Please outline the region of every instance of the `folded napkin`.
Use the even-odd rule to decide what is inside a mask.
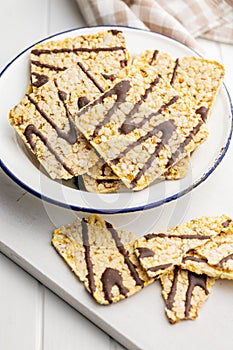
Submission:
[[[197,37],[203,37],[212,40],[233,44],[233,0],[76,0],[80,8],[82,14],[88,25],[123,25],[150,30],[166,35],[178,40],[186,45],[198,50],[198,45],[195,39]]]

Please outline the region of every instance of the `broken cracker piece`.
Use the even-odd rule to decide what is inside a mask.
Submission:
[[[198,312],[200,308],[208,298],[211,289],[216,280],[205,275],[198,275],[194,273],[187,270],[184,270],[176,266],[173,270],[163,275],[160,280],[162,288],[162,295],[165,301],[166,306],[165,310],[169,321],[173,324],[181,320],[194,319],[198,317]]]
[[[101,193],[111,193],[119,191],[121,189],[126,189],[125,185],[123,184],[121,180],[117,179],[96,179],[86,174],[82,174],[82,178],[85,188],[88,192]]]
[[[229,221],[229,223],[225,230],[218,235],[213,237],[207,242],[191,251],[187,252],[187,254],[183,257],[181,267],[185,268],[200,274],[204,273],[211,277],[229,279],[233,279],[233,223]]]
[[[186,176],[187,176],[190,166],[190,157],[188,156],[182,159],[169,168],[168,169],[162,176],[163,179],[164,177],[164,180],[178,180],[183,178]]]
[[[73,224],[61,227],[55,230],[52,239],[52,243],[56,249],[86,288],[100,304],[109,304],[125,298],[135,293],[154,280],[148,278],[138,262],[133,250],[134,238],[132,233],[115,229],[111,224],[105,221],[99,215],[92,215],[87,219],[77,219]]]
[[[102,158],[99,158],[97,162],[94,165],[94,166],[88,169],[87,174],[91,177],[97,180],[116,180],[120,179],[118,177],[107,164]]]
[[[226,223],[231,222],[229,217],[225,215],[219,216],[205,216],[174,227],[165,232],[153,233],[148,234],[140,238],[135,241],[135,253],[139,259],[140,263],[147,273],[149,277],[157,278],[169,271],[173,270],[175,265],[181,265],[182,259],[188,251],[202,245],[213,237],[224,231],[226,232],[229,228],[227,228]]]

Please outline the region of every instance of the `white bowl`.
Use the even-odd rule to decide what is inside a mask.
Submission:
[[[19,139],[8,121],[8,111],[19,102],[24,95],[29,83],[29,57],[31,48],[34,44],[22,52],[5,67],[0,76],[0,94],[1,98],[0,111],[1,118],[0,123],[0,163],[2,168],[13,180],[32,194],[49,202],[76,210],[101,213],[131,212],[155,207],[174,200],[190,191],[208,178],[223,158],[229,146],[232,132],[232,108],[229,94],[223,84],[218,95],[208,123],[208,127],[210,134],[206,142],[199,147],[191,157],[190,168],[186,177],[180,180],[172,181],[163,181],[152,184],[147,188],[139,192],[130,192],[107,194],[97,194],[80,190],[65,183],[52,180],[41,170],[34,158]],[[133,28],[119,26],[114,28],[121,30],[125,33],[128,48],[133,56],[147,49],[157,49],[168,52],[177,58],[186,55],[198,56],[194,51],[175,40],[159,34]],[[112,28],[112,26],[102,26],[100,27],[88,27],[71,30],[57,34],[43,40],[56,40],[88,34]]]

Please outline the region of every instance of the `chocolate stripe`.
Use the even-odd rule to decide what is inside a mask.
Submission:
[[[49,81],[49,77],[43,74],[35,73],[37,72],[32,72],[32,74],[30,74],[35,76],[37,80],[32,83],[32,85],[38,88],[42,86],[48,82]]]
[[[104,93],[98,98],[96,99],[86,107],[84,107],[81,111],[76,114],[77,119],[78,118],[82,115],[86,113],[91,108],[99,104],[103,103],[105,98],[115,95],[116,95],[119,102],[124,102],[125,100],[127,91],[131,88],[130,83],[128,80],[123,80],[115,85],[114,87],[108,90]]]
[[[195,113],[200,115],[203,122],[206,122],[209,110],[207,107],[203,106],[199,107],[198,109],[196,109]]]
[[[160,50],[154,50],[152,57],[149,63],[151,65],[153,65],[157,58],[159,51]]]
[[[66,116],[69,122],[69,128],[70,128],[67,134],[63,132],[60,129],[57,128],[56,130],[58,134],[58,136],[64,138],[64,134],[65,136],[65,140],[71,144],[73,144],[77,142],[77,133],[76,128],[69,110],[66,104],[67,94],[66,92],[59,90],[59,88],[57,84],[57,80],[55,78],[54,83],[58,91],[58,96],[63,105],[66,112]],[[61,135],[61,131],[62,133],[62,136],[59,135]]]
[[[164,264],[151,267],[147,269],[147,271],[156,272],[162,270],[164,270],[172,266],[174,264],[170,263],[166,263],[168,264]]]
[[[168,144],[168,142],[176,128],[174,124],[170,121],[166,121],[158,125],[156,129],[162,132],[161,142],[155,147],[155,151],[154,152],[148,159],[142,168],[138,172],[134,178],[131,182],[130,186],[133,188],[135,187],[140,179],[146,172],[151,166],[158,156],[161,150],[163,149],[164,145]]]
[[[106,300],[110,303],[112,303],[112,295],[111,291],[113,287],[113,286],[117,286],[120,294],[126,297],[129,291],[123,284],[123,279],[121,275],[118,270],[110,268],[106,268],[101,277],[101,281],[103,286],[103,290],[105,297]]]
[[[116,75],[114,74],[109,74],[101,73],[103,77],[107,80],[109,80],[113,82],[116,78]]]
[[[178,66],[179,66],[179,59],[177,58],[175,62],[175,65],[173,70],[172,77],[170,83],[170,84],[172,87],[174,83],[176,78]]]
[[[82,234],[83,246],[85,250],[85,258],[87,270],[88,273],[87,274],[88,283],[91,293],[94,293],[96,289],[95,281],[94,278],[93,265],[91,260],[90,247],[88,233],[88,229],[87,222],[85,218],[83,218],[81,222],[82,230]]]
[[[166,138],[166,134],[165,129],[167,128],[168,133],[169,135],[172,129],[173,129],[174,132],[175,128],[174,122],[173,120],[169,120],[161,123],[155,126],[153,130],[151,130],[137,140],[128,145],[117,157],[111,160],[110,161],[111,164],[115,165],[120,162],[121,158],[122,158],[131,150],[137,146],[144,142],[148,139],[154,136],[160,131],[163,133],[163,137]]]
[[[142,286],[143,288],[144,284],[144,283],[140,278],[136,269],[134,265],[129,258],[128,252],[126,250],[119,237],[117,232],[110,223],[106,222],[106,226],[109,231],[111,234],[113,239],[114,239],[116,246],[121,254],[123,255],[125,264],[127,265],[132,276],[136,283],[136,285]]]
[[[93,83],[102,94],[104,91],[104,90],[98,83],[91,74],[91,73],[87,71],[83,64],[80,62],[77,63],[77,64],[86,75]]]
[[[222,224],[223,227],[226,228],[229,226],[232,221],[233,220],[229,219],[224,222]]]
[[[164,110],[168,108],[173,104],[179,99],[179,96],[175,96],[169,100],[169,102],[164,104],[155,112],[150,113],[147,117],[145,117],[138,123],[133,123],[133,114],[135,114],[138,110],[140,104],[145,101],[144,97],[146,94],[146,98],[148,96],[147,92],[142,98],[133,108],[126,117],[126,119],[119,129],[120,132],[125,135],[131,132],[137,128],[140,128],[153,117],[155,117],[162,113]],[[151,88],[150,92],[153,90]]]
[[[173,153],[171,157],[169,158],[165,167],[168,168],[172,166],[179,158],[182,153],[183,153],[185,148],[193,138],[200,130],[204,122],[202,118],[193,128],[190,132],[189,134],[180,145],[177,150]],[[196,113],[201,114],[197,112],[199,110],[197,110]]]
[[[110,51],[108,52],[125,50],[125,47],[121,46],[117,46],[115,47],[107,47],[89,48],[82,47],[78,48],[75,48],[75,47],[71,49],[67,48],[57,49],[35,49],[31,51],[32,54],[38,56],[42,55],[43,54],[47,54],[45,55],[51,54],[68,53],[75,52],[73,53],[82,52],[89,52],[89,53],[93,52],[97,53],[99,52],[103,52]]]
[[[90,101],[86,96],[82,96],[78,98],[77,104],[79,109],[83,108],[85,106],[89,103],[90,103]]]
[[[57,72],[63,71],[67,69],[67,67],[60,67],[52,65],[39,62],[40,61],[31,60],[31,64],[37,66],[41,68],[46,68],[50,70],[53,70]]]
[[[185,306],[185,317],[188,318],[192,305],[191,300],[192,302],[192,295],[194,290],[197,286],[203,289],[206,295],[210,294],[209,293],[209,292],[206,285],[207,281],[207,276],[203,274],[204,275],[199,275],[195,273],[188,271],[188,287],[186,295]]]
[[[138,258],[141,259],[149,257],[153,257],[155,254],[152,250],[146,247],[140,247],[136,248],[136,249],[138,253]]]
[[[148,234],[144,236],[146,240],[148,240],[159,237],[160,238],[172,238],[189,239],[198,239],[202,240],[209,239],[212,237],[209,235],[178,235],[172,234],[166,233],[168,234],[162,233],[151,233],[153,234]]]
[[[115,29],[111,29],[107,31],[112,33],[112,35],[116,35],[117,37],[117,35],[122,33],[122,31]]]
[[[24,132],[24,134],[33,151],[36,152],[36,142],[34,142],[32,138],[33,134],[40,138],[40,139],[44,144],[50,152],[52,154],[53,154],[56,159],[63,167],[66,171],[72,175],[74,175],[73,171],[72,171],[60,157],[57,152],[53,149],[51,145],[41,131],[37,129],[35,125],[31,124],[29,124],[26,128]]]
[[[109,184],[113,184],[117,182],[118,181],[120,180],[117,179],[97,179],[95,180],[98,185],[101,184],[105,185],[106,183],[106,185]]]
[[[120,60],[120,67],[123,68],[127,66],[128,62],[128,60],[126,59],[122,59],[124,60]]]
[[[68,110],[64,104],[64,102],[61,97],[61,93],[60,96],[58,91],[58,95],[60,99],[65,107],[66,115],[68,119],[70,128],[69,132],[67,133],[60,129],[52,119],[40,108],[38,104],[30,95],[26,95],[31,103],[35,106],[36,109],[43,118],[54,128],[57,133],[58,137],[65,139],[68,143],[73,144],[77,141],[77,137],[76,130],[73,120],[71,118],[70,114]],[[55,85],[56,87],[56,82]]]
[[[167,307],[170,311],[172,308],[175,300],[175,296],[176,294],[178,281],[179,267],[176,266],[174,269],[173,274],[173,279],[170,291],[168,294],[166,304]]]
[[[119,128],[119,132],[123,134],[127,134],[129,133],[137,127],[138,127],[139,124],[133,124],[133,117],[138,111],[141,104],[146,101],[146,100],[149,95],[153,90],[154,86],[159,83],[160,77],[159,75],[158,77],[156,77],[154,81],[151,82],[149,88],[146,89],[143,95],[141,95],[140,99],[134,105],[130,112],[127,115],[125,120]],[[146,121],[144,123],[144,118],[143,121],[143,125]],[[153,115],[152,113],[151,116]]]
[[[94,104],[91,104],[87,107],[91,107],[97,104],[102,102],[107,97],[114,95],[116,95],[116,100],[113,104],[113,105],[108,111],[101,122],[95,126],[95,128],[92,135],[89,136],[90,138],[91,139],[96,137],[103,126],[109,122],[112,116],[117,110],[120,107],[118,106],[124,102],[125,102],[127,93],[131,86],[129,82],[130,81],[124,80],[126,81],[122,81],[114,86],[113,88],[109,90],[101,96],[98,100],[94,101]],[[81,113],[76,116],[78,116],[86,112],[86,111],[85,107],[84,109]]]
[[[182,261],[183,263],[187,261],[192,261],[200,263],[208,263],[208,260],[205,258],[190,256],[186,256],[184,257],[183,257]]]
[[[232,260],[233,258],[233,253],[229,255],[220,260],[217,265],[218,267],[223,268],[223,264],[227,262],[228,260]]]

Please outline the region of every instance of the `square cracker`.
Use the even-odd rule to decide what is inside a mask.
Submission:
[[[190,154],[196,146],[204,141],[208,135],[203,121],[204,117],[202,111],[190,109],[189,105],[183,102],[177,93],[168,82],[158,75],[153,67],[144,65],[140,67],[131,67],[130,73],[127,80],[123,80],[107,91],[92,103],[82,109],[75,117],[75,122],[78,128],[111,168],[127,187],[136,191],[144,188],[160,176],[172,166],[181,159]]]
[[[204,106],[208,109],[207,117],[209,115],[225,74],[224,67],[219,62],[198,57],[190,56],[186,56],[178,58],[174,58],[168,53],[157,50],[146,50],[133,60],[135,65],[149,64],[155,67],[161,75],[165,77],[170,83],[173,88],[180,93],[182,97],[197,108]]]
[[[32,151],[49,174],[51,178],[64,179],[68,179],[86,172],[88,168],[94,165],[98,158],[94,150],[77,129],[73,121],[73,114],[89,102],[100,95],[100,94],[107,86],[105,81],[102,77],[98,80],[92,76],[91,72],[86,70],[84,66],[81,64],[75,68],[71,68],[57,75],[53,80],[49,81],[34,93],[26,94],[20,103],[10,111],[9,119],[11,123],[23,140]]]
[[[142,269],[133,251],[134,238],[132,233],[114,229],[112,225],[97,215],[92,215],[87,219],[77,219],[73,224],[61,227],[55,230],[52,239],[52,243],[56,249],[76,275],[99,304],[109,304],[128,297],[138,291],[154,279],[149,279],[146,274]]]
[[[58,41],[50,41],[38,44],[34,46],[31,52],[31,78],[33,91],[35,91],[47,81],[52,79],[59,72],[66,70],[67,68],[76,67],[80,60],[92,71],[94,76],[101,74],[108,82],[110,86],[114,81],[126,75],[131,61],[129,52],[126,47],[126,43],[124,35],[122,31],[112,29],[93,34],[86,35],[82,35],[72,38],[68,38]]]

